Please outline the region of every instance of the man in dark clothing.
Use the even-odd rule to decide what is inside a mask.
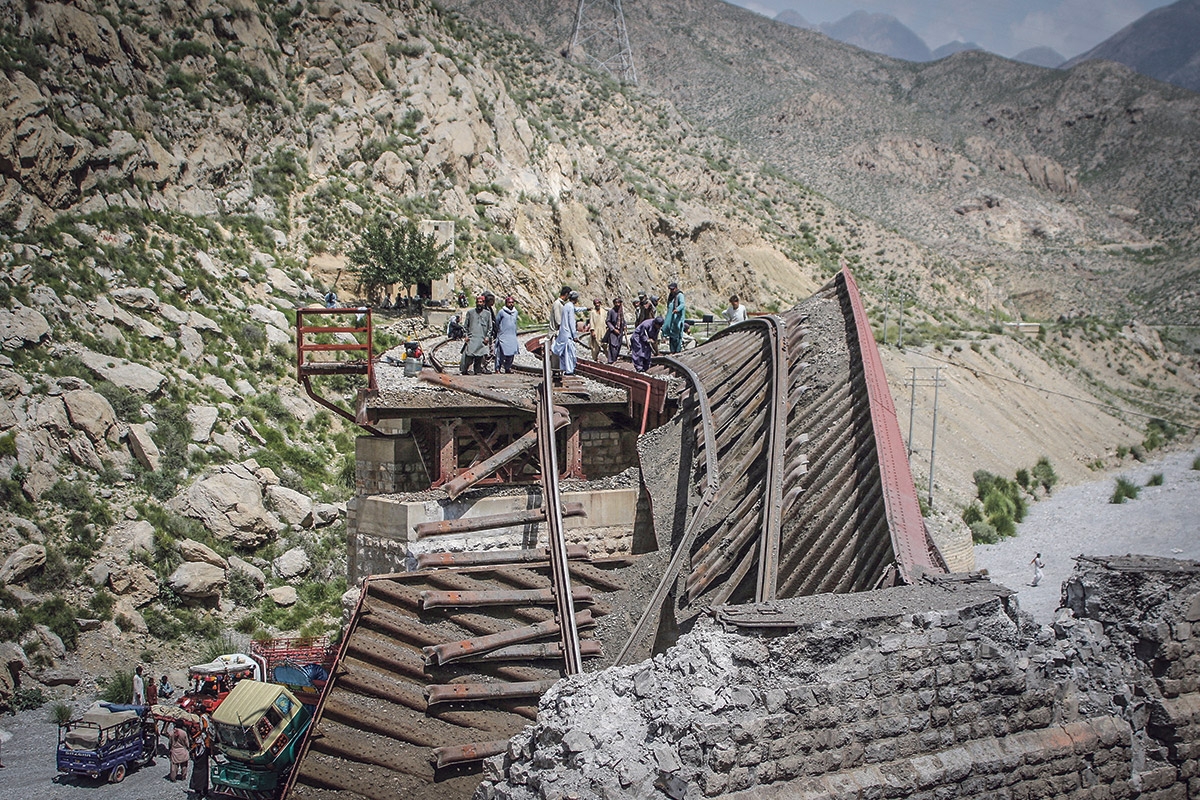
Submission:
[[[468,374],[473,365],[476,375],[484,374],[484,360],[488,356],[494,322],[491,312],[486,309],[484,295],[477,295],[475,307],[467,312],[464,325],[466,338],[460,368],[461,374]]]
[[[623,299],[615,296],[613,303],[607,314],[605,324],[605,342],[607,346],[607,360],[609,364],[615,363],[618,359],[622,348],[627,326],[623,311]]]
[[[489,374],[500,367],[496,358],[495,343],[495,325],[497,317],[496,302],[496,297],[494,293],[489,290],[484,292],[485,308],[491,316],[492,329],[488,341],[488,353],[484,361],[484,371]]]

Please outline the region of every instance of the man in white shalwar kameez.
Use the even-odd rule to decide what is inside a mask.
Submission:
[[[575,304],[579,297],[578,292],[572,291],[563,307],[557,335],[550,351],[559,358],[559,365],[564,375],[573,375],[576,369],[577,359],[576,342],[577,338]]]

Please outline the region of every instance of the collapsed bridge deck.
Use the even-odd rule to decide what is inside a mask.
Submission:
[[[824,592],[854,592],[909,582],[921,573],[946,571],[940,555],[926,533],[882,367],[854,280],[845,270],[818,293],[790,311],[733,326],[694,350],[656,360],[652,373],[683,383],[674,415],[638,440],[643,484],[652,509],[657,550],[602,567],[573,563],[570,573],[589,594],[590,603],[571,592],[588,656],[584,667],[636,662],[673,642],[676,630],[711,605],[766,601]],[[453,565],[367,580],[305,754],[292,777],[291,797],[392,797],[399,791],[442,797],[469,797],[483,760],[536,713],[537,698],[564,673],[552,602],[513,597],[497,606],[467,609],[426,604],[431,593],[530,590],[557,590],[545,562],[469,568]],[[606,623],[606,593],[622,593],[620,624]],[[464,660],[440,661],[445,645],[473,652]],[[522,628],[519,642],[489,637]],[[348,731],[367,731],[360,741]]]

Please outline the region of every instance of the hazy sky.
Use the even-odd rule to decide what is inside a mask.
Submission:
[[[813,24],[836,21],[857,10],[891,14],[922,37],[931,50],[954,40],[976,43],[988,50],[1007,57],[1031,47],[1049,46],[1067,59],[1086,51],[1154,8],[1167,5],[1174,0],[727,0],[770,17],[791,8]]]

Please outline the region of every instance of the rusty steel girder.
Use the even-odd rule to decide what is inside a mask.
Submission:
[[[520,550],[501,550],[487,551],[423,553],[417,555],[417,565],[419,569],[438,568],[456,568],[476,566],[545,562],[549,558],[547,548],[533,548]],[[567,545],[567,555],[569,559],[586,559],[588,554],[587,545]]]
[[[427,610],[437,608],[457,608],[554,604],[556,600],[555,591],[549,587],[544,589],[459,591],[425,590],[419,594],[422,609]],[[594,600],[590,587],[583,586],[572,589],[572,597],[575,603],[593,604]]]
[[[519,628],[513,628],[501,632],[438,645],[426,646],[422,648],[426,664],[430,666],[440,666],[475,655],[486,653],[507,645],[524,643],[559,635],[562,628],[556,620],[547,621]],[[590,610],[584,610],[573,614],[573,620],[578,628],[596,624]]]

